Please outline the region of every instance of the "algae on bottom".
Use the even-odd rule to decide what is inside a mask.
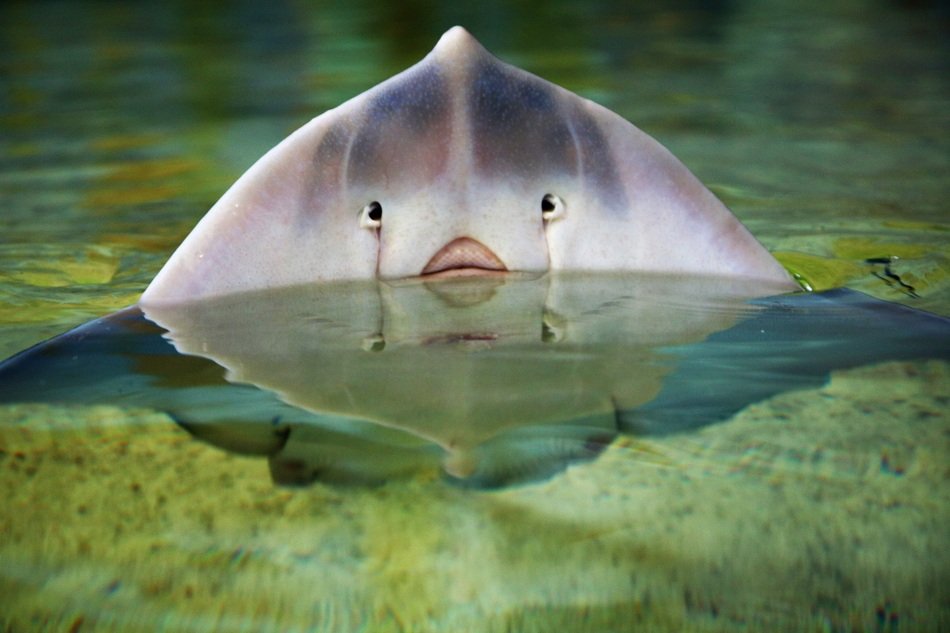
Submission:
[[[17,630],[46,626],[85,631],[182,630],[459,631],[693,631],[873,629],[879,625],[932,631],[950,626],[950,558],[945,531],[950,515],[947,475],[950,368],[945,362],[887,364],[836,373],[822,389],[788,393],[749,407],[728,422],[674,437],[620,439],[595,461],[576,466],[544,483],[485,493],[455,488],[428,474],[374,488],[315,486],[297,489],[274,488],[263,460],[231,455],[196,441],[161,414],[104,407],[60,408],[35,405],[0,409],[0,487],[6,499],[0,518],[0,629]]]

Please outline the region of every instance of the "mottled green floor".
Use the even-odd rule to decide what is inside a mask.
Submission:
[[[66,411],[39,405],[5,410],[0,441],[1,532],[0,625],[12,630],[533,631],[941,630],[950,625],[950,559],[945,528],[950,517],[947,476],[950,369],[942,363],[886,365],[836,374],[825,389],[786,394],[749,408],[729,422],[687,436],[618,442],[599,459],[540,484],[491,493],[453,489],[432,474],[371,489],[316,486],[293,490],[272,487],[264,460],[236,457],[196,442],[161,415],[107,408]]]

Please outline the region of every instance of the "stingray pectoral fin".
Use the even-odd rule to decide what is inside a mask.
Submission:
[[[931,359],[950,361],[950,320],[898,304],[882,301],[853,290],[838,289],[819,293],[801,293],[755,300],[754,304],[765,308],[727,330],[714,333],[701,342],[667,348],[676,369],[665,378],[660,394],[645,405],[618,413],[618,421],[623,431],[636,434],[665,434],[692,429],[728,419],[749,405],[788,391],[818,388],[825,384],[833,371],[886,362]]]
[[[800,289],[785,270],[726,207],[682,163],[657,141],[618,115],[596,104],[576,98],[571,119],[582,161],[581,190],[569,192],[562,217],[550,222],[547,228],[552,268],[586,270],[631,270],[750,279],[773,283],[775,294]]]
[[[176,354],[172,345],[162,338],[163,330],[145,319],[140,309],[131,307],[81,325],[65,333],[40,343],[0,363],[0,403],[38,402],[64,404],[143,404],[135,399],[153,382],[153,377],[141,370],[141,360],[169,357]]]
[[[245,173],[204,216],[144,292],[141,301],[144,305],[168,304],[225,295],[244,291],[336,279],[375,278],[377,245],[376,234],[359,226],[359,213],[366,200],[351,198],[345,187],[346,155],[365,100],[359,97],[310,121],[268,152]]]

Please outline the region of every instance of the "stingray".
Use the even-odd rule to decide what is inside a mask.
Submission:
[[[417,65],[303,126],[253,165],[206,214],[145,291],[138,304],[33,347],[0,364],[0,403],[33,402],[143,406],[163,411],[194,435],[221,448],[267,458],[273,480],[284,485],[324,481],[376,483],[431,467],[464,484],[487,487],[534,480],[596,455],[618,435],[682,432],[727,419],[745,406],[786,390],[820,385],[832,370],[887,360],[950,357],[947,320],[853,292],[801,293],[788,274],[711,192],[660,144],[614,113],[493,57],[457,26]]]
[[[392,279],[439,275],[525,273],[565,270],[622,270],[696,274],[775,282],[775,292],[798,290],[798,286],[725,206],[662,145],[613,112],[493,57],[465,30],[457,26],[444,34],[432,52],[416,65],[304,125],[260,159],[219,200],[184,241],[143,294],[141,305],[177,303],[244,291],[341,279]]]

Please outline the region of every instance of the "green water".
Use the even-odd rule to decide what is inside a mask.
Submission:
[[[139,410],[18,407],[7,411],[0,464],[6,507],[0,522],[3,537],[0,624],[14,630],[629,630],[937,630],[948,627],[946,432],[950,384],[945,363],[875,367],[836,376],[828,386],[753,406],[729,423],[686,438],[621,442],[592,464],[537,486],[479,496],[424,478],[375,490],[274,489],[263,466],[195,443],[164,416]],[[467,10],[429,2],[356,2],[209,3],[5,2],[0,15],[0,357],[134,301],[198,218],[252,162],[297,126],[419,60],[450,25],[463,24],[494,54],[618,111],[667,146],[718,194],[781,261],[816,288],[846,286],[950,316],[948,187],[950,95],[946,10],[923,2],[661,2],[632,8],[621,2],[480,3]],[[918,295],[877,276],[866,258],[898,257],[892,268]]]

